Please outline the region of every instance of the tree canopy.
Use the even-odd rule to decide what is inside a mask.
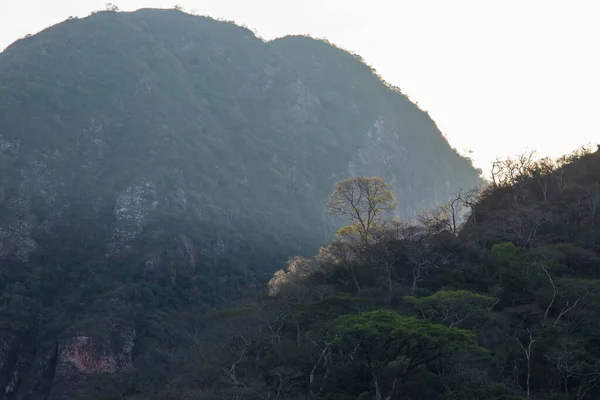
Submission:
[[[368,244],[372,237],[372,230],[381,224],[382,219],[386,212],[392,211],[394,207],[398,204],[393,194],[388,187],[387,183],[379,177],[352,177],[339,182],[331,196],[329,203],[329,211],[334,214],[344,217],[350,222],[350,226],[342,229],[339,234],[343,236],[351,235],[352,230],[357,232],[361,241],[364,245]]]

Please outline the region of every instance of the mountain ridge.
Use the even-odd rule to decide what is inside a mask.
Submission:
[[[460,189],[467,189],[482,182],[477,169],[450,147],[432,119],[355,57],[322,41],[294,38],[265,42],[245,28],[172,10],[143,10],[129,13],[100,12],[83,19],[71,19],[11,45],[0,56],[0,286],[3,292],[0,318],[11,337],[2,342],[8,350],[5,370],[22,378],[12,398],[60,400],[72,395],[93,376],[114,373],[115,368],[153,369],[155,351],[165,358],[170,351],[158,344],[189,340],[172,330],[185,315],[192,319],[255,284],[262,284],[293,255],[310,255],[329,241],[342,222],[327,215],[327,202],[336,182],[350,175],[382,176],[401,202],[396,217],[412,218],[421,210],[444,202]]]
[[[146,9],[133,13],[102,12],[82,20],[71,20],[45,31],[61,38],[61,44],[32,37],[10,47],[1,57],[0,66],[7,78],[26,65],[34,69],[26,77],[12,76],[12,81],[0,84],[17,99],[1,96],[0,111],[5,108],[2,121],[3,147],[35,152],[41,147],[47,149],[44,160],[55,160],[57,167],[66,166],[73,155],[87,168],[105,175],[116,174],[106,167],[103,153],[112,151],[112,158],[119,157],[119,167],[141,181],[127,187],[118,184],[106,193],[143,191],[138,185],[146,185],[144,176],[153,175],[157,164],[174,166],[163,187],[203,171],[222,176],[211,190],[221,190],[226,199],[237,191],[222,180],[240,173],[225,170],[216,162],[189,163],[193,159],[230,158],[232,147],[224,145],[225,136],[240,132],[235,138],[249,148],[255,140],[268,145],[258,150],[262,157],[271,159],[271,166],[262,171],[263,176],[277,176],[283,171],[292,175],[287,178],[311,190],[316,183],[323,202],[334,182],[344,174],[380,174],[394,185],[396,180],[394,173],[389,171],[391,153],[384,147],[400,149],[407,165],[412,161],[406,151],[406,145],[448,152],[465,171],[474,171],[468,162],[452,151],[431,120],[404,98],[386,111],[386,101],[399,94],[384,86],[372,88],[357,78],[346,95],[332,91],[316,92],[324,83],[318,76],[336,76],[343,83],[353,79],[352,72],[344,74],[337,69],[322,72],[320,65],[335,65],[319,53],[331,48],[325,43],[296,37],[264,43],[248,30],[202,17],[191,16],[174,10],[164,11]],[[316,45],[317,66],[308,64],[301,78],[280,67],[283,72],[277,75],[269,63],[251,61],[258,55],[271,54],[270,44],[281,45],[282,41],[299,41],[304,45]],[[403,200],[401,214],[405,216],[432,204],[427,188],[418,188],[419,178],[401,177],[411,183],[408,188],[413,194],[396,193]],[[396,123],[390,123],[403,104],[418,118],[423,115],[425,125],[430,124],[421,137],[408,133],[399,138]],[[95,69],[105,58],[85,59],[75,53],[72,60],[54,60],[52,55],[65,50],[64,43],[82,49],[107,43],[90,54],[114,60],[100,70]],[[296,171],[295,165],[317,165],[328,157],[333,175],[329,180],[308,179],[315,171]],[[452,188],[449,181],[428,183],[438,191],[445,186],[446,192],[431,196],[442,199],[460,187],[471,186],[478,180],[476,172],[470,172],[472,177]],[[129,38],[140,32],[145,33],[129,45],[138,53],[124,55],[116,42],[101,38],[120,35]],[[370,69],[342,50],[336,48],[335,53],[354,63],[347,69],[362,69],[373,83],[380,82]],[[25,112],[46,122],[35,125],[36,135],[21,134],[32,129],[19,114]],[[17,60],[9,54],[24,45],[36,47],[29,56]],[[241,75],[227,68],[234,56],[248,64]],[[159,43],[161,58],[147,53],[143,46],[148,39]],[[178,18],[185,19],[161,37],[157,17],[165,25]],[[242,32],[242,42],[233,46],[239,53],[228,47],[231,32]],[[256,161],[251,153],[243,156],[242,169]],[[257,100],[262,98],[268,109],[257,113]],[[81,68],[77,74],[65,74],[70,64]],[[428,179],[440,180],[432,171],[441,169],[436,165],[427,173]],[[127,157],[136,153],[146,152],[146,160]],[[342,153],[353,150],[357,154],[348,161]],[[369,166],[362,151],[369,154],[376,168]],[[237,185],[255,185],[244,176]],[[138,106],[153,110],[149,119]],[[305,54],[293,48],[285,56]],[[128,141],[120,144],[118,137],[126,132]],[[85,28],[75,36],[71,31],[78,26]],[[195,42],[185,36],[186,31],[194,33]],[[119,76],[129,74],[138,78],[123,80]],[[187,169],[178,166],[182,159],[189,164]],[[152,143],[146,143],[151,131],[155,138]],[[399,126],[407,133],[417,122],[412,126]],[[303,124],[301,134],[293,124]],[[35,93],[54,87],[42,96]],[[188,78],[199,79],[190,87]],[[202,131],[201,143],[194,130]],[[51,150],[58,142],[67,145]],[[45,104],[52,109],[38,112]],[[182,187],[174,187],[173,191],[181,193]],[[26,90],[15,87],[20,81]],[[169,74],[158,75],[166,67]],[[190,152],[203,150],[204,156]],[[396,192],[407,186],[401,182]],[[290,63],[295,65],[301,60],[293,59]],[[360,101],[363,95],[372,101]],[[285,165],[284,158],[294,160]],[[79,180],[74,186],[86,185]],[[402,125],[414,119],[403,119]],[[366,133],[349,135],[350,131]],[[438,141],[433,146],[426,140]]]

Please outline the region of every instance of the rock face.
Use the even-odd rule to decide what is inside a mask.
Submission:
[[[116,199],[114,212],[116,221],[115,222],[114,236],[109,244],[109,254],[124,248],[135,239],[135,237],[141,233],[145,225],[149,219],[156,210],[158,204],[156,192],[156,188],[153,182],[143,181],[136,185],[127,187],[126,189],[119,193]]]
[[[80,336],[68,337],[53,345],[41,345],[28,342],[32,338],[6,331],[0,334],[0,399],[59,400],[82,398],[81,391],[85,390],[91,377],[101,375],[113,377],[128,373],[132,370],[132,352],[134,344],[133,329],[120,330],[112,339],[100,338],[96,336]],[[36,346],[33,348],[26,348],[30,345]]]
[[[454,193],[481,183],[478,172],[450,147],[429,116],[409,101],[398,89],[387,86],[362,60],[325,42],[295,35],[266,43],[245,28],[176,11],[142,10],[132,13],[101,12],[84,19],[71,19],[11,45],[0,57],[0,274],[5,307],[0,309],[0,321],[19,327],[17,335],[25,350],[17,350],[10,340],[0,339],[1,389],[15,398],[65,400],[92,375],[120,374],[131,367],[133,336],[120,347],[95,335],[105,321],[126,324],[148,311],[143,307],[163,301],[179,307],[204,304],[235,295],[243,285],[264,281],[292,255],[313,253],[332,236],[339,223],[327,216],[328,197],[338,180],[353,175],[380,176],[389,182],[400,203],[397,216],[406,218],[446,200]],[[72,316],[82,323],[73,335]]]
[[[59,345],[53,383],[48,400],[64,400],[71,399],[74,392],[86,386],[88,377],[93,374],[119,374],[128,372],[132,367],[133,334],[121,336],[121,343],[117,344],[105,341],[100,341],[90,336],[79,336],[68,339]]]

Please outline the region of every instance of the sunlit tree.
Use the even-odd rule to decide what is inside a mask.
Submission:
[[[380,225],[385,212],[393,210],[397,203],[393,194],[389,189],[387,183],[378,177],[353,177],[344,180],[338,184],[331,196],[329,204],[329,209],[330,213],[347,218],[350,224],[339,232],[344,236],[355,234],[359,237],[360,242],[367,247],[372,236],[372,232],[376,227]]]

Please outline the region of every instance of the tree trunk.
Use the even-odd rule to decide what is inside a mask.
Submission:
[[[392,299],[393,283],[391,275],[391,266],[388,266],[388,271],[387,269],[388,275],[388,294],[387,305],[389,305],[390,304]]]
[[[524,352],[527,362],[527,372],[526,385],[527,397],[530,397],[530,386],[531,366],[532,345],[536,341],[533,337],[533,333],[529,330],[529,342],[526,348],[517,337],[517,341]]]
[[[373,379],[375,388],[376,396],[376,400],[382,400],[382,397],[379,382],[378,378],[373,371]]]
[[[399,381],[398,377],[396,377],[393,382],[389,394],[388,392],[388,397],[387,395],[386,400],[392,400],[392,398],[394,395],[396,391],[398,382]]]
[[[298,321],[296,321],[296,335],[297,345],[300,346],[301,334],[300,325]]]
[[[526,384],[527,390],[527,396],[529,399],[530,395],[530,382],[531,368],[530,361],[530,357],[528,354],[527,359],[527,380]]]
[[[360,293],[361,289],[357,278],[355,274],[353,269],[351,268],[349,268],[350,273],[353,281],[357,290],[357,293]]]
[[[416,271],[413,271],[413,276],[412,291],[412,296],[416,295],[415,294],[417,282],[420,276],[421,271],[420,267],[417,267]]]
[[[368,358],[367,357],[368,362],[372,375],[373,381],[375,388],[376,400],[382,400],[381,389],[379,383],[379,376],[376,372],[374,367],[371,362],[372,361]]]

